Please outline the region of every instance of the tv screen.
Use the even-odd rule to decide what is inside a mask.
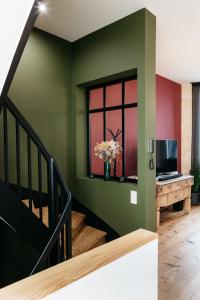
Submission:
[[[177,141],[175,140],[157,140],[156,143],[156,173],[159,174],[168,173],[172,172],[177,171]]]

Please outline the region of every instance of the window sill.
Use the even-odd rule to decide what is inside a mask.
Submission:
[[[79,176],[81,177],[77,177],[76,180],[84,180],[88,182],[90,181],[91,183],[93,182],[97,183],[101,183],[113,185],[124,185],[137,186],[137,182],[131,182],[127,181],[119,182],[118,180],[114,180],[106,181],[102,178],[96,178],[98,177],[91,178],[87,176]]]

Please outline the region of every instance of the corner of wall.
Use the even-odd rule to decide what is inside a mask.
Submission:
[[[189,83],[184,83],[186,84],[182,84],[181,88],[182,92],[181,101],[181,140],[182,144],[181,155],[181,172],[185,174],[190,174],[191,166],[191,157],[192,137],[192,85]]]

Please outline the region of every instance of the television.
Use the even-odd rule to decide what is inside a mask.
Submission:
[[[177,171],[177,141],[175,140],[170,139],[168,140],[157,140],[156,143],[156,171],[157,175],[168,174],[170,174]]]

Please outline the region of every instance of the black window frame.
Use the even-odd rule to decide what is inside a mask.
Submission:
[[[125,147],[125,110],[128,108],[138,108],[138,98],[136,103],[131,103],[125,104],[125,82],[133,80],[137,80],[137,76],[132,76],[127,78],[119,79],[91,86],[87,88],[87,176],[91,178],[102,178],[105,176],[98,174],[91,174],[91,158],[90,135],[90,114],[96,113],[103,112],[103,122],[104,142],[106,139],[106,130],[107,132],[106,123],[106,112],[111,111],[117,110],[121,110],[122,114],[122,149],[123,147],[122,156],[122,177],[115,176],[117,177],[111,176],[112,181],[133,182],[137,183],[138,179],[132,179],[125,176],[126,172],[126,163],[125,152],[126,154]],[[122,83],[122,101],[121,105],[112,106],[106,107],[106,87],[117,84]],[[90,91],[99,88],[103,88],[103,107],[96,109],[90,109]]]

